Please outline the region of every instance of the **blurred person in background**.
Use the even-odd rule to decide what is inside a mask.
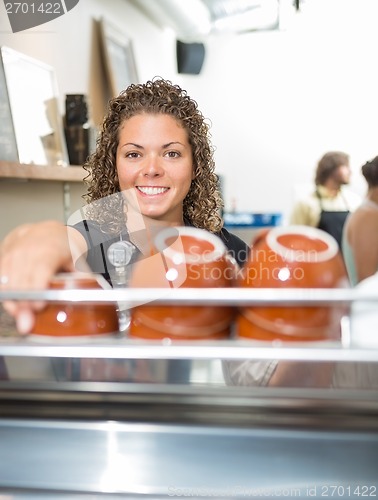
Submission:
[[[323,230],[333,236],[336,240],[341,248],[343,226],[348,215],[358,207],[361,201],[359,196],[345,188],[350,182],[351,172],[349,155],[343,152],[333,151],[325,153],[319,161],[317,165],[315,176],[315,191],[308,196],[297,201],[293,208],[290,218],[290,224],[312,226]]]
[[[375,274],[378,270],[378,155],[371,160],[365,163],[361,168],[362,174],[366,181],[368,186],[366,195],[361,204],[354,213],[349,215],[346,221],[343,232],[342,247],[344,258],[351,284],[355,285],[366,278]]]

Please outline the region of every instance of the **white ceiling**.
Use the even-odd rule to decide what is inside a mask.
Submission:
[[[281,12],[283,8],[295,8],[298,3],[294,0],[128,0],[142,11],[154,22],[162,28],[168,27],[174,30],[178,38],[184,41],[198,40],[207,35],[227,32],[238,33],[279,28]]]

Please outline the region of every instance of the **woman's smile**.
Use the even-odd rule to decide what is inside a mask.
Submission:
[[[156,196],[161,195],[166,193],[169,189],[168,187],[150,186],[136,186],[137,191],[139,191],[142,195],[149,196]]]

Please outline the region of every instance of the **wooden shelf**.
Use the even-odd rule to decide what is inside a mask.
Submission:
[[[87,172],[80,166],[70,166],[64,167],[60,166],[21,164],[16,162],[0,161],[0,178],[36,180],[41,180],[67,182],[83,182],[83,179],[87,176]]]

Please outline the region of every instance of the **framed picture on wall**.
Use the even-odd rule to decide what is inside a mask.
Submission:
[[[54,68],[14,50],[3,46],[0,50],[4,71],[5,78],[18,152],[18,159],[19,163],[42,165],[68,165],[68,158],[63,128],[63,121],[59,111],[58,101],[59,97]]]
[[[0,160],[19,162],[16,138],[14,128],[7,87],[2,59],[0,57]]]
[[[101,48],[103,56],[104,64],[110,90],[113,97],[116,96],[130,84],[138,82],[138,77],[131,39],[126,36],[123,32],[102,18],[99,21],[99,27]]]

